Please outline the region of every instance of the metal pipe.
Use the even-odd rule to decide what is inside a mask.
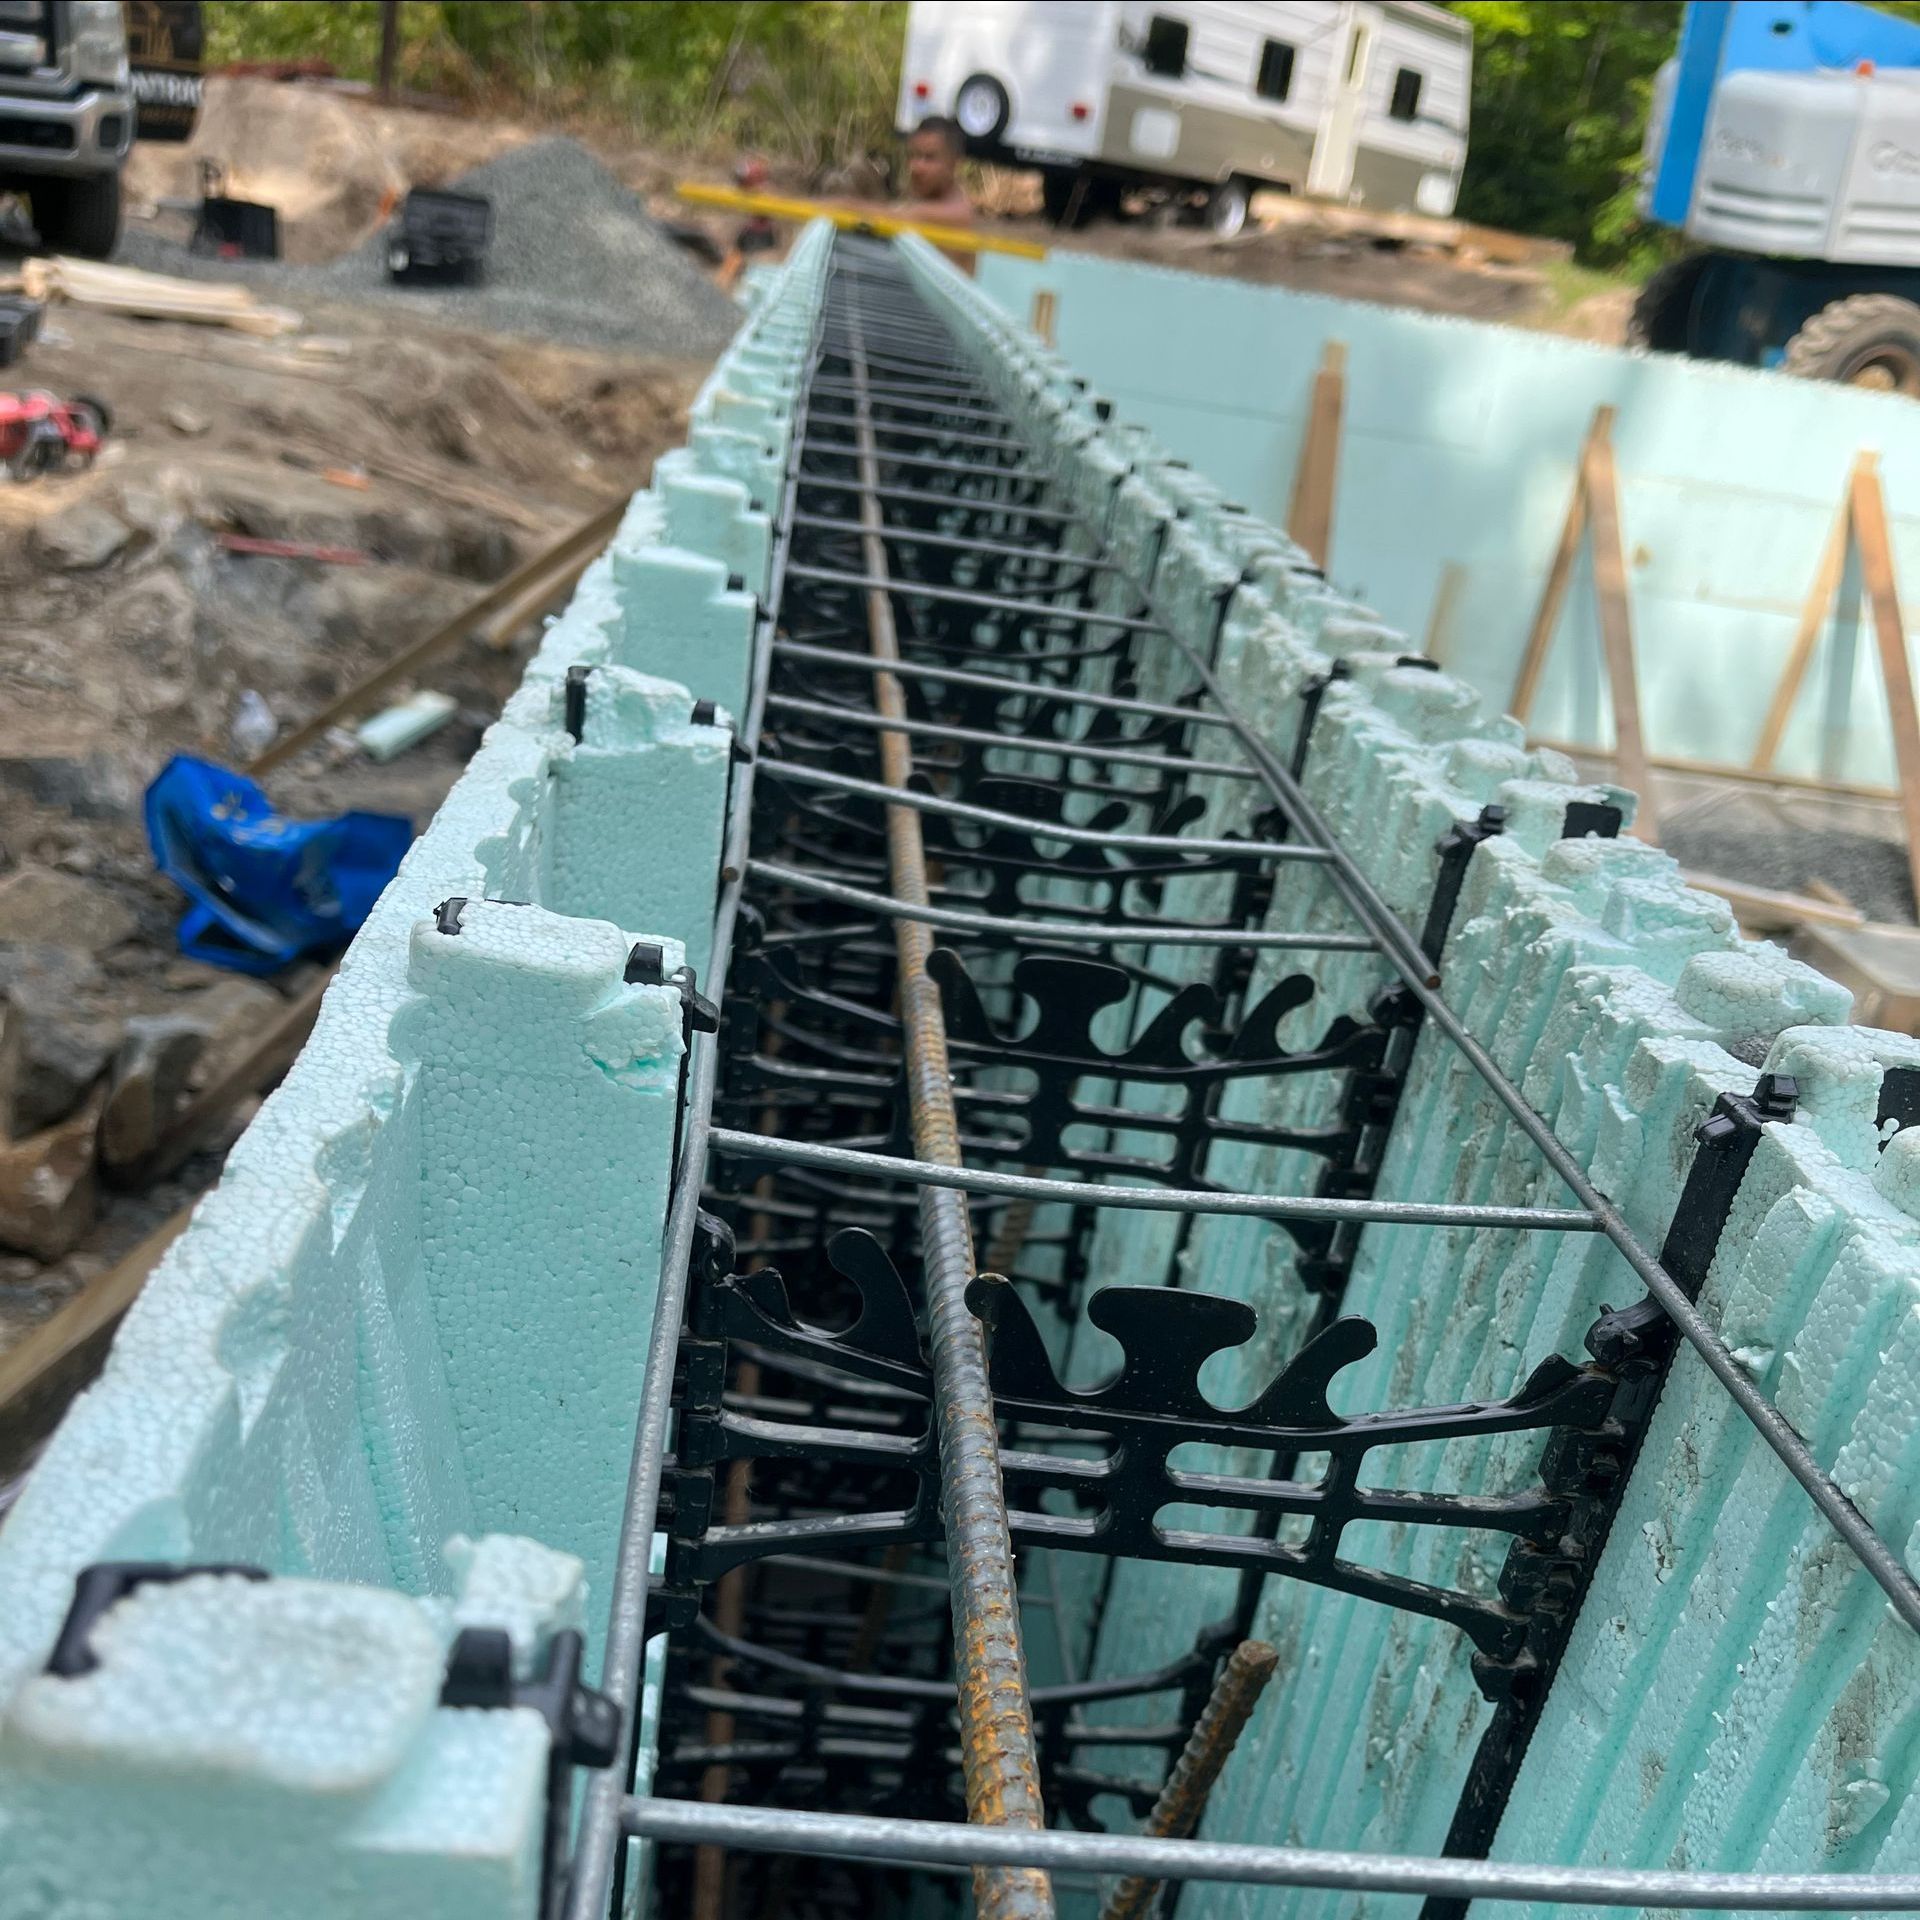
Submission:
[[[915,1159],[715,1127],[709,1138],[714,1149],[754,1159],[973,1193],[1123,1209],[1323,1221],[1350,1221],[1533,1231],[1600,1232],[1597,1214],[1588,1210],[1329,1198],[1313,1196],[1110,1185],[1013,1174],[925,1159]]]
[[[1213,1787],[1278,1664],[1278,1652],[1267,1642],[1249,1639],[1239,1643],[1216,1678],[1206,1704],[1153,1806],[1145,1831],[1150,1837],[1181,1838],[1190,1834],[1198,1824]],[[1129,1875],[1112,1889],[1102,1907],[1100,1920],[1148,1920],[1165,1880],[1159,1876]]]
[[[1044,1821],[1009,1522],[1000,1469],[998,1435],[982,1329],[965,1300],[976,1271],[968,1211],[951,1190],[928,1185],[920,1193],[922,1271],[952,1602],[963,1776],[970,1819],[984,1826],[1041,1829]],[[896,921],[897,985],[912,1132],[917,1150],[931,1161],[957,1169],[962,1153],[939,987],[928,971],[933,936],[923,921]],[[867,621],[876,672],[875,703],[890,718],[906,717],[905,691],[889,668],[900,656],[886,583],[887,559],[879,507],[868,498],[862,504],[866,563],[876,582],[867,590]],[[979,1920],[1051,1920],[1055,1908],[1048,1879],[1030,1868],[991,1871],[983,1867],[974,1874]],[[918,812],[897,803],[886,811],[892,885],[902,900],[925,906],[929,883]],[[878,479],[857,307],[851,312],[861,477]],[[913,774],[908,737],[891,731],[879,738],[886,783],[905,794]]]
[[[1276,951],[1374,952],[1374,943],[1364,935],[1288,933],[1158,923],[1148,919],[1111,923],[1015,918],[919,904],[846,885],[810,871],[756,859],[749,863],[751,873],[818,898],[856,907],[894,920],[963,932],[1023,934],[1035,940],[1107,944],[1214,946]]]
[[[1076,827],[1060,822],[1039,820],[918,791],[903,792],[888,785],[772,756],[761,762],[780,779],[852,795],[886,798],[890,805],[906,805],[918,811],[1028,832],[1035,840],[1130,849],[1143,852],[1177,852],[1221,856],[1256,856],[1265,860],[1307,863],[1324,862],[1330,857],[1324,848],[1298,843],[1129,833]],[[893,722],[885,730],[891,736]]]
[[[1565,1867],[1057,1831],[1026,1831],[958,1823],[773,1809],[748,1809],[648,1798],[628,1800],[622,1811],[626,1833],[682,1845],[713,1840],[744,1849],[963,1869],[991,1865],[1150,1875],[1154,1878],[1524,1903],[1756,1912],[1920,1913],[1920,1875],[1750,1873]]]

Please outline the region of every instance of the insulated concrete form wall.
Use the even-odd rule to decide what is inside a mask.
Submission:
[[[1043,262],[983,256],[980,285],[1010,313],[1026,315],[1034,290],[1053,290],[1061,358],[1254,514],[1284,526],[1315,366],[1326,340],[1344,341],[1350,358],[1329,572],[1411,635],[1424,635],[1448,564],[1465,570],[1438,652],[1492,703],[1507,700],[1573,486],[1577,456],[1596,405],[1613,404],[1623,532],[1639,647],[1643,723],[1651,753],[1744,763],[1752,751],[1856,452],[1879,451],[1899,576],[1920,596],[1920,426],[1907,399],[1661,356],[1645,356],[1534,332],[1058,252]],[[1890,732],[1872,646],[1849,650],[1851,701],[1839,726],[1824,728],[1830,660],[1817,663],[1779,757],[1784,768],[1877,783],[1891,779]],[[1538,735],[1592,743],[1609,739],[1587,565],[1583,557],[1534,718]]]
[[[560,1631],[586,1630],[592,1678],[647,1351],[679,1103],[686,1009],[672,970],[706,966],[729,785],[731,717],[745,708],[756,615],[825,262],[825,229],[804,238],[695,402],[688,447],[665,457],[348,953],[309,1044],[128,1316],[101,1379],[68,1414],[0,1535],[0,1914],[42,1920],[259,1914],[483,1920],[535,1912],[548,1810],[548,1728],[535,1712],[440,1705],[450,1641],[463,1626],[506,1629],[520,1678],[540,1669]],[[82,1661],[45,1670],[83,1568],[125,1560],[258,1568],[140,1586],[99,1618]]]
[[[1583,787],[1452,675],[1405,663],[1408,641],[1329,590],[1296,549],[1093,400],[1065,357],[1044,351],[974,286],[917,247],[915,269],[1076,503],[1134,556],[1153,614],[1203,650],[1217,630],[1220,672],[1284,756],[1299,727],[1302,689],[1341,657],[1350,675],[1326,688],[1305,765],[1306,791],[1391,904],[1417,928],[1433,892],[1438,834],[1497,803],[1507,828],[1474,853],[1441,966],[1442,992],[1648,1245],[1659,1246],[1716,1097],[1751,1090],[1762,1067],[1797,1079],[1798,1117],[1765,1128],[1707,1280],[1702,1305],[1844,1489],[1901,1552],[1920,1516],[1920,1141],[1879,1119],[1885,1072],[1920,1062],[1911,1039],[1847,1027],[1847,995],[1769,945],[1742,940],[1723,904],[1684,887],[1670,858],[1634,839],[1564,838],[1569,803],[1632,799]],[[1682,1346],[1497,1837],[1498,1857],[1600,1865],[1910,1870],[1920,1862],[1920,1648],[1689,1347]],[[1438,1853],[1488,1711],[1452,1628],[1321,1589],[1269,1577],[1255,1629],[1280,1647],[1282,1669],[1213,1800],[1203,1831],[1213,1839]],[[1499,1398],[1553,1353],[1576,1358],[1602,1304],[1629,1305],[1642,1289],[1605,1238],[1373,1226],[1364,1235],[1343,1308],[1376,1324],[1378,1350],[1339,1379],[1334,1404],[1348,1412]],[[1377,1197],[1561,1205],[1567,1196],[1465,1061],[1430,1030],[1414,1055]],[[1061,1556],[1062,1634],[1028,1641],[1044,1677],[1137,1673],[1178,1655],[1230,1607],[1232,1578],[1168,1566],[1119,1565],[1091,1642],[1098,1563]],[[1188,1240],[1172,1279],[1253,1302],[1262,1332],[1204,1377],[1221,1404],[1244,1404],[1295,1344],[1305,1311],[1293,1247],[1277,1230],[1218,1223]],[[1506,1552],[1501,1537],[1371,1524],[1347,1538],[1348,1558],[1438,1582],[1491,1592]],[[1497,1493],[1533,1485],[1539,1434],[1374,1456],[1376,1485]],[[1413,1913],[1415,1900],[1190,1885],[1183,1917]],[[1370,961],[1287,955],[1255,980],[1305,970],[1317,994],[1281,1035],[1307,1045],[1385,979]],[[1116,1215],[1092,1283],[1167,1272],[1164,1221]],[[1382,549],[1419,527],[1405,500],[1372,501],[1350,480],[1343,515]],[[1269,926],[1347,927],[1322,881],[1277,886]],[[1241,1150],[1208,1168],[1241,1186],[1286,1187],[1284,1158]],[[1068,310],[1106,307],[1117,333],[1152,307],[1096,301],[1058,259],[1045,270]],[[1250,1111],[1285,1122],[1317,1117],[1284,1081],[1248,1097]],[[1265,386],[1304,388],[1314,357],[1267,346]],[[1227,312],[1210,370],[1237,364],[1236,288],[1205,283]],[[1221,785],[1207,832],[1248,825],[1248,788]],[[1072,1365],[1083,1379],[1111,1364],[1084,1331]],[[1138,363],[1143,385],[1171,377],[1165,352]]]

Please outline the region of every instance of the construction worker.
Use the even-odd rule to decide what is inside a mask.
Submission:
[[[906,144],[908,195],[895,211],[913,219],[943,226],[970,229],[974,223],[974,209],[959,176],[964,147],[961,132],[956,122],[940,115],[922,120],[908,136]],[[948,249],[948,257],[969,274],[973,269],[973,254]]]

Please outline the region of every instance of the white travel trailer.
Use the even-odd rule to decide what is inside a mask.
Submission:
[[[1451,213],[1467,151],[1472,29],[1461,17],[1421,0],[1144,0],[913,0],[909,12],[897,119],[903,133],[934,113],[954,118],[974,156],[1042,170],[1049,214],[1069,222],[1144,183],[1205,192],[1207,221],[1223,234],[1243,226],[1252,189],[1265,185],[1374,209]]]

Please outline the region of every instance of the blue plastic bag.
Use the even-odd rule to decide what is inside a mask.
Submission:
[[[338,950],[359,928],[414,838],[408,819],[354,811],[323,821],[292,821],[276,814],[261,788],[237,773],[189,756],[176,756],[158,773],[145,795],[145,821],[157,870],[180,887],[193,903],[179,925],[179,946],[190,957],[252,974],[269,974],[304,955]]]

